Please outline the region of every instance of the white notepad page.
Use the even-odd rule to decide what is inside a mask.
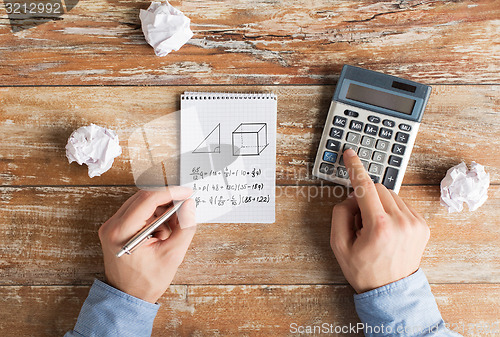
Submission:
[[[186,92],[181,97],[180,184],[195,189],[196,214],[198,223],[275,223],[275,189],[277,100],[275,94],[206,93],[198,92]]]

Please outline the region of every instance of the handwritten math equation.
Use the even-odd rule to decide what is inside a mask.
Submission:
[[[221,170],[203,170],[199,167],[193,167],[190,175],[193,180],[199,180],[203,179],[207,177],[214,177],[218,176],[227,178],[232,177],[242,177],[246,176],[254,178],[259,176],[263,173],[261,169],[255,168],[249,170],[241,169],[230,169],[226,167]]]
[[[197,195],[194,199],[197,206],[217,206],[221,207],[228,206],[237,206],[245,204],[256,203],[270,203],[270,195],[260,195],[259,192],[265,190],[265,185],[262,181],[257,181],[262,174],[262,170],[258,168],[242,169],[234,169],[226,168],[219,170],[204,170],[199,167],[193,167],[190,174],[193,184],[193,190],[197,191]],[[248,178],[250,181],[241,181],[242,177]],[[231,182],[232,179],[238,181],[235,183]]]

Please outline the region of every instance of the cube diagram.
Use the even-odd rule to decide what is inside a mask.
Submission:
[[[241,123],[232,133],[232,138],[233,156],[254,156],[258,155],[268,146],[267,135],[267,123]]]

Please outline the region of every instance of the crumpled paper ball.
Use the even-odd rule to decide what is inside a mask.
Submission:
[[[487,192],[490,182],[490,178],[489,173],[486,173],[483,166],[473,161],[469,170],[464,162],[461,163],[449,169],[440,184],[441,190],[441,205],[445,206],[449,213],[462,211],[464,201],[468,206],[469,210],[473,211],[480,207],[487,199]]]
[[[140,16],[142,29],[146,40],[154,49],[156,56],[165,56],[173,50],[177,51],[194,35],[190,28],[190,19],[186,17],[183,13],[175,8],[166,1],[164,2],[152,2],[147,10],[140,10]]]
[[[93,124],[89,126],[81,127],[73,132],[69,138],[66,147],[66,155],[70,164],[74,161],[81,165],[85,163],[88,167],[88,174],[90,178],[99,176],[111,168],[115,158],[122,153],[117,134],[113,131]]]

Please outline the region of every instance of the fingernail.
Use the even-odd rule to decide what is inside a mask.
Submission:
[[[346,150],[343,153],[344,157],[355,157],[356,155],[355,151],[352,149],[350,148]]]

